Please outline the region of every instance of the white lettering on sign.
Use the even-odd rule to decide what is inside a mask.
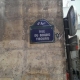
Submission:
[[[45,25],[45,22],[38,22],[37,25]]]
[[[46,41],[50,40],[51,33],[50,35],[50,33],[46,33],[46,31],[44,30],[39,30],[39,32],[35,34],[34,35],[34,36],[37,41],[40,41],[45,40],[43,41],[47,40]]]
[[[38,34],[34,34],[34,37],[38,37]]]
[[[45,33],[47,34],[40,34],[40,37],[46,36],[50,36],[50,33]]]
[[[38,37],[40,38],[36,38],[36,40],[49,40],[49,37]]]
[[[39,33],[45,33],[45,30],[39,30]]]

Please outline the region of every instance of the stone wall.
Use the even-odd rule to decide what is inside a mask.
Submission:
[[[0,80],[65,80],[65,65],[64,48],[64,31],[63,27],[62,4],[62,0],[0,0]],[[60,32],[60,36],[59,37],[55,36],[55,42],[53,43],[46,43],[34,44],[30,44],[30,26],[34,24],[38,19],[45,19],[50,22],[50,24],[54,25],[55,29],[55,34]]]

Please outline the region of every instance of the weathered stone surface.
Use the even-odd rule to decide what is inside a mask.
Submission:
[[[0,80],[65,80],[65,67],[64,46],[64,32],[63,25],[62,8],[62,0],[1,0],[0,7],[1,5],[0,12],[1,10],[0,19]],[[30,44],[30,26],[31,26],[39,19],[46,19],[50,24],[54,25],[55,30],[55,42],[53,43],[44,43],[34,44]],[[61,36],[57,37],[56,36],[57,32]]]
[[[17,49],[15,50],[22,49],[24,48],[24,40],[5,40],[1,42],[1,45],[4,49],[9,50],[14,50]]]
[[[5,0],[5,13],[6,19],[15,19],[13,20],[20,19],[22,16],[22,0],[15,0],[17,1],[11,0],[6,0],[8,1]]]
[[[12,51],[7,51],[3,54],[0,54],[0,64],[1,62],[0,69],[0,77],[3,77],[1,76],[6,77],[13,77],[14,73],[15,74],[17,75],[22,73],[22,70],[23,66],[22,68],[23,64],[23,56],[24,58],[23,54],[24,56],[24,51],[22,50],[10,50]]]
[[[5,25],[6,26],[5,29],[4,38],[2,39],[7,40],[18,40],[22,39],[24,34],[23,27],[22,28],[23,24],[23,20],[22,19],[18,19],[12,20],[13,19],[9,20],[6,20]]]
[[[0,78],[0,80],[14,80],[11,78]]]

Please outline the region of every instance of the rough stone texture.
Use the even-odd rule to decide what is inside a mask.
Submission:
[[[62,0],[1,0],[0,7],[0,80],[65,80],[65,65],[64,48],[64,33],[62,15]],[[55,35],[55,42],[53,43],[30,44],[30,26],[34,24],[37,19],[45,19],[55,26],[55,33],[60,33],[61,35],[61,37],[57,38]]]
[[[0,78],[0,80],[14,80],[11,78]]]

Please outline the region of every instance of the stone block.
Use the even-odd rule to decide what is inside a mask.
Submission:
[[[23,50],[10,50],[12,51],[8,51],[3,54],[0,55],[0,77],[12,77],[13,75],[17,75],[22,73],[23,64],[23,60],[24,54]]]
[[[6,25],[5,30],[3,40],[19,40],[23,38],[24,33],[23,26],[23,22],[22,18],[18,19],[12,19],[14,18],[7,20],[5,22],[5,27]]]
[[[12,78],[0,78],[0,80],[15,80]]]
[[[2,49],[3,48],[7,50],[7,51],[12,50],[16,50],[14,49],[18,50],[19,48],[19,50],[24,48],[24,40],[5,40],[1,42]]]

